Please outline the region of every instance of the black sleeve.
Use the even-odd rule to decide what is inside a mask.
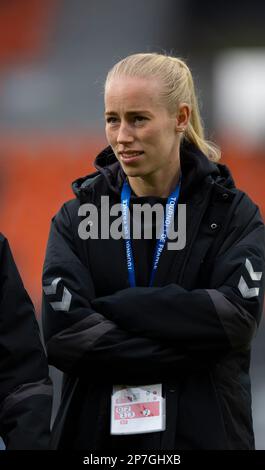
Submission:
[[[264,267],[265,263],[264,246],[264,226],[256,207],[248,201],[240,206],[232,218],[233,229],[225,235],[209,276],[209,284],[207,289],[197,289],[188,291],[176,284],[167,285],[163,287],[143,288],[137,287],[122,290],[110,296],[95,299],[92,303],[93,307],[123,328],[133,334],[161,340],[174,342],[182,353],[193,351],[193,352],[222,350],[228,352],[234,349],[248,348],[255,332],[261,316],[264,296]],[[248,207],[248,218],[241,213]]]
[[[52,386],[48,376],[48,366],[43,347],[41,343],[39,330],[31,301],[25,290],[11,253],[7,240],[0,234],[0,385],[0,434],[3,438],[8,450],[15,449],[48,449],[52,394]]]

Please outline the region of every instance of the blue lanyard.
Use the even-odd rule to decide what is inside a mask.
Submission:
[[[127,266],[129,282],[131,287],[136,287],[135,270],[131,239],[130,239],[129,216],[129,206],[131,194],[131,189],[127,181],[124,182],[121,194],[122,219],[123,225],[123,231],[125,243]],[[168,231],[174,216],[179,197],[180,189],[180,179],[178,185],[168,198],[166,208],[166,214],[160,236],[157,241],[154,254],[152,270],[151,273],[149,286],[153,286],[154,277],[158,267],[159,260],[168,236]]]

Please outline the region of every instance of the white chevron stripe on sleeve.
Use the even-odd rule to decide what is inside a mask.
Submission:
[[[55,279],[54,279],[51,284],[47,286],[43,286],[43,290],[46,295],[52,295],[56,293],[58,282],[63,278],[59,277]]]
[[[253,268],[252,264],[248,258],[246,258],[245,266],[247,270],[248,271],[250,276],[253,281],[257,281],[261,280],[262,274],[262,272],[255,272]]]
[[[241,277],[238,286],[238,288],[240,291],[243,297],[244,298],[248,298],[257,297],[259,294],[259,288],[249,288],[242,275]]]
[[[70,306],[71,302],[72,296],[68,289],[65,286],[63,292],[62,300],[58,302],[50,302],[50,304],[54,310],[59,311],[69,311]]]

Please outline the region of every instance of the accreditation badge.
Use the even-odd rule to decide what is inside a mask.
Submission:
[[[162,384],[156,384],[154,385],[137,386],[117,385],[114,386],[111,398],[111,434],[115,435],[124,434],[135,434],[165,431],[165,400],[162,396]]]

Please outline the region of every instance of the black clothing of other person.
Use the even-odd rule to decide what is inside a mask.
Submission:
[[[24,287],[13,258],[7,239],[0,233],[0,433],[5,443],[7,450],[48,450],[52,396],[52,386],[48,374],[47,360],[41,343],[39,330],[32,303]]]

